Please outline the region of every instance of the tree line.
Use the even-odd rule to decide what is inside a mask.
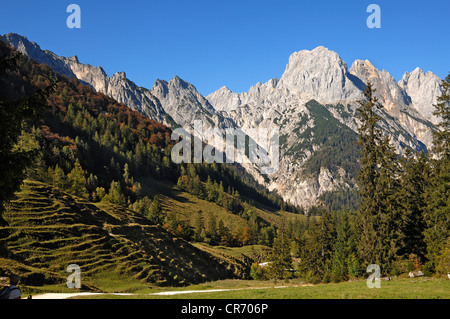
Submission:
[[[373,94],[375,90],[369,82],[365,90],[365,99],[359,102],[358,115],[360,122],[358,144],[360,148],[360,168],[358,172],[358,189],[360,204],[357,211],[342,211],[322,212],[322,218],[310,221],[306,230],[296,234],[291,234],[282,226],[277,232],[272,252],[268,259],[270,263],[266,270],[253,264],[252,273],[255,278],[284,278],[294,276],[292,270],[297,270],[296,274],[315,282],[341,281],[359,277],[364,274],[368,265],[377,264],[381,269],[382,274],[389,276],[420,270],[429,275],[434,273],[447,274],[450,270],[450,93],[450,74],[442,83],[443,93],[438,99],[434,113],[440,120],[437,131],[433,132],[433,146],[430,153],[412,151],[406,148],[403,157],[395,152],[388,135],[384,135],[378,124],[377,108],[382,107]],[[295,257],[298,262],[292,263]]]

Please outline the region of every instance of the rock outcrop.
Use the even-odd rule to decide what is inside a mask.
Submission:
[[[423,117],[435,124],[439,123],[438,120],[433,114],[434,109],[433,105],[437,104],[437,97],[442,94],[442,90],[441,86],[442,82],[440,78],[430,71],[425,73],[420,68],[416,68],[412,73],[406,72],[403,77],[399,82],[399,86],[403,89],[410,98],[413,106]]]

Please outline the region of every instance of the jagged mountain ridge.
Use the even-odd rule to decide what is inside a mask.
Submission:
[[[288,201],[306,207],[319,204],[321,195],[339,189],[354,188],[354,174],[349,174],[341,167],[324,165],[314,174],[308,174],[305,170],[314,158],[315,153],[323,151],[329,140],[324,142],[314,139],[314,134],[324,132],[315,126],[324,119],[335,128],[334,132],[348,136],[357,131],[358,123],[354,115],[366,83],[371,80],[377,90],[376,95],[385,108],[379,111],[382,118],[381,126],[391,135],[398,152],[406,146],[416,149],[427,149],[431,144],[431,132],[436,129],[431,121],[437,120],[429,115],[436,97],[432,94],[439,95],[441,80],[429,71],[425,74],[418,68],[411,73],[407,72],[398,84],[386,70],[379,71],[368,61],[356,60],[349,70],[338,54],[322,46],[310,51],[304,50],[292,54],[281,78],[268,80],[265,84],[258,83],[247,92],[235,93],[224,87],[206,97],[202,96],[193,85],[175,76],[171,81],[157,80],[151,90],[139,87],[127,78],[123,71],[108,77],[102,68],[79,63],[77,56],[66,58],[60,57],[49,51],[42,51],[38,45],[17,34],[7,34],[1,38],[8,41],[22,52],[41,63],[46,63],[56,71],[71,77],[76,77],[101,92],[110,96],[153,119],[173,126],[179,125],[192,130],[194,119],[202,119],[207,126],[234,127],[249,133],[251,129],[265,127],[279,127],[281,138],[280,169],[277,173],[264,180],[252,165],[244,165],[254,177],[270,189],[276,190]],[[319,106],[312,108],[307,103],[314,100],[327,109],[326,113]]]
[[[164,110],[159,100],[155,98],[151,91],[138,86],[127,78],[125,72],[118,72],[109,77],[100,65],[97,67],[87,64],[80,63],[76,55],[67,58],[59,56],[48,50],[43,50],[34,42],[29,41],[26,37],[14,33],[10,33],[0,37],[3,41],[8,42],[16,48],[20,52],[26,55],[40,63],[44,63],[50,66],[54,71],[71,78],[76,78],[90,86],[97,91],[107,95],[154,120],[168,124],[172,124],[170,117]]]
[[[26,37],[13,33],[9,33],[0,37],[3,41],[8,42],[20,52],[34,59],[38,62],[47,64],[54,70],[70,78],[77,78],[97,91],[105,94],[152,119],[173,127],[179,125],[190,129],[194,118],[201,119],[206,123],[223,127],[232,125],[232,123],[221,117],[204,97],[199,93],[193,85],[184,81],[176,76],[168,82],[163,80],[157,80],[151,90],[139,86],[127,78],[125,72],[118,72],[109,77],[101,66],[96,67],[88,64],[80,63],[77,55],[67,58],[59,56],[48,50],[43,50],[34,42],[29,41]]]
[[[319,47],[310,51],[303,50],[292,54],[285,71],[280,80],[272,79],[264,84],[258,83],[247,92],[239,93],[232,92],[224,86],[206,97],[216,109],[227,112],[233,119],[233,114],[242,114],[238,111],[239,107],[245,108],[254,105],[281,111],[293,103],[303,104],[312,99],[324,104],[335,104],[341,102],[353,104],[362,98],[365,85],[370,81],[377,90],[375,94],[389,115],[393,117],[407,130],[410,135],[415,137],[428,147],[430,146],[432,137],[431,132],[437,119],[431,116],[432,105],[436,102],[436,98],[442,91],[440,87],[441,80],[431,72],[427,73],[427,81],[418,82],[416,74],[421,72],[414,70],[412,78],[407,72],[399,83],[385,70],[379,71],[368,61],[356,60],[348,71],[346,65],[336,53],[323,47]],[[409,91],[428,94],[411,94],[404,88],[411,88]]]
[[[352,188],[356,183],[355,174],[350,174],[340,167],[337,160],[333,165],[325,163],[311,175],[311,162],[318,161],[314,154],[323,152],[329,140],[320,141],[313,136],[323,132],[323,118],[336,128],[335,132],[349,136],[353,135],[345,127],[357,133],[358,123],[355,114],[358,105],[357,101],[362,98],[365,85],[370,81],[376,89],[376,95],[383,108],[378,111],[382,119],[380,125],[391,137],[397,151],[402,152],[405,146],[418,150],[430,148],[432,140],[432,132],[436,128],[426,115],[433,101],[428,93],[429,103],[426,98],[418,99],[418,94],[410,96],[404,88],[408,82],[401,87],[386,70],[379,71],[368,61],[356,60],[349,69],[336,53],[323,47],[319,47],[310,51],[305,50],[292,54],[285,71],[280,79],[272,79],[264,84],[258,83],[250,88],[248,92],[235,93],[224,87],[207,96],[212,105],[234,120],[244,131],[256,126],[270,126],[276,124],[280,127],[282,154],[279,173],[272,176],[267,188],[278,190],[286,198],[299,205],[307,206],[320,204],[319,198],[327,192]],[[315,100],[331,114],[326,114],[317,108],[313,109],[307,105],[311,100]],[[440,79],[435,76],[435,93],[439,95]],[[346,150],[334,148],[330,151],[342,154]],[[335,121],[329,121],[333,118],[346,126],[342,127]],[[426,108],[422,107],[431,104]]]

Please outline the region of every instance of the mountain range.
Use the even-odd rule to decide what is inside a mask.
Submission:
[[[399,153],[407,147],[416,150],[428,150],[432,144],[432,132],[436,130],[437,118],[432,115],[437,96],[442,93],[441,79],[431,72],[424,72],[419,68],[405,74],[398,83],[386,70],[380,71],[367,60],[355,60],[349,69],[337,53],[321,46],[311,50],[302,50],[292,54],[280,79],[272,79],[263,84],[258,82],[246,92],[237,93],[223,87],[205,97],[200,94],[193,85],[176,76],[168,81],[158,79],[151,89],[140,87],[126,77],[125,72],[118,72],[109,77],[102,68],[80,62],[77,56],[63,57],[47,50],[42,50],[39,45],[18,34],[11,33],[1,36],[2,40],[8,42],[20,51],[38,62],[47,64],[55,71],[72,78],[77,78],[97,91],[105,94],[152,119],[174,127],[180,126],[192,130],[194,120],[201,119],[206,126],[231,127],[240,129],[254,138],[252,129],[277,127],[280,132],[280,158],[278,171],[271,175],[262,175],[253,165],[243,165],[258,181],[269,189],[276,191],[288,202],[307,208],[314,206],[339,202],[345,206],[353,206],[341,197],[352,197],[356,186],[356,178],[358,150],[356,145],[358,122],[355,113],[367,83],[371,82],[376,90],[375,94],[382,108],[377,111],[381,117],[380,125],[388,135]]]

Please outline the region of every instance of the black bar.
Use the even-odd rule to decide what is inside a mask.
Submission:
[[[4,302],[2,306],[8,307],[8,302],[12,302],[11,306],[19,315],[35,315],[41,313],[46,317],[54,315],[59,318],[63,315],[69,315],[80,318],[94,315],[104,319],[106,315],[116,317],[121,314],[147,319],[156,318],[166,319],[179,318],[287,318],[323,318],[327,316],[364,317],[377,316],[381,318],[388,316],[392,317],[393,311],[401,313],[401,319],[410,314],[415,317],[422,311],[433,309],[433,313],[446,313],[450,303],[448,299],[440,300],[409,299],[393,300],[354,299],[350,300],[330,299],[259,299],[253,300],[241,299],[165,299],[161,300],[155,299],[128,299],[72,300],[21,300]]]

